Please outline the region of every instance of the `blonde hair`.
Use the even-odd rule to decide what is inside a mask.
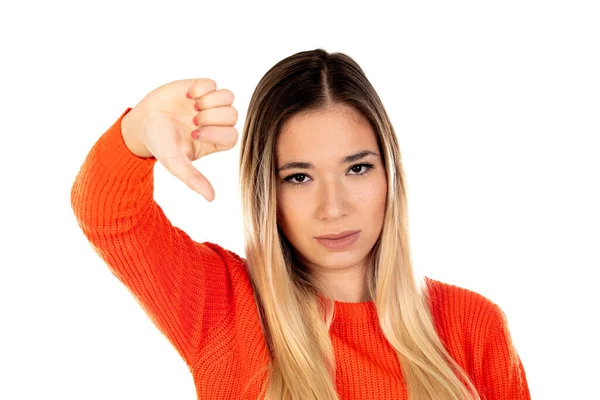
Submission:
[[[353,59],[342,53],[329,53],[321,49],[296,53],[278,62],[260,80],[251,98],[241,140],[240,173],[247,265],[271,363],[261,372],[265,379],[259,398],[267,400],[331,400],[338,399],[335,382],[335,358],[329,331],[334,315],[334,298],[301,264],[277,223],[277,200],[275,143],[283,125],[295,113],[322,108],[334,104],[344,104],[352,107],[365,116],[376,134],[386,171],[388,186],[385,216],[381,234],[371,253],[371,267],[367,279],[369,296],[374,302],[382,332],[396,352],[410,400],[449,399],[480,399],[468,376],[447,352],[435,330],[428,305],[428,294],[422,279],[416,277],[412,267],[409,244],[407,202],[400,151],[396,136],[382,103],[363,71]]]

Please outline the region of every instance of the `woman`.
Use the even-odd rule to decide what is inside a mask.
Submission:
[[[170,222],[153,199],[153,167],[157,160],[184,183],[210,201],[214,199],[213,187],[191,162],[211,153],[230,149],[237,143],[237,116],[231,92],[206,79],[176,81],[157,88],[132,109],[128,108],[92,148],[72,187],[72,205],[83,232],[120,281],[129,288],[152,319],[185,360],[193,374],[199,398],[334,399],[530,399],[524,369],[511,341],[502,309],[480,294],[435,280],[415,277],[410,259],[406,195],[399,146],[392,126],[377,94],[358,64],[347,55],[316,50],[297,53],[275,64],[260,81],[250,101],[241,141],[240,178],[245,225],[246,259],[211,242],[197,243]]]

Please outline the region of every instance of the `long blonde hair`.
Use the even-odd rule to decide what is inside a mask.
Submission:
[[[251,98],[241,140],[240,173],[247,265],[268,350],[270,361],[263,373],[265,380],[259,397],[268,400],[338,400],[335,382],[335,358],[329,331],[334,315],[334,298],[301,264],[278,225],[275,162],[275,144],[283,124],[295,113],[341,103],[352,107],[366,117],[376,134],[386,171],[388,186],[385,216],[381,234],[371,253],[371,267],[367,279],[368,292],[376,307],[381,330],[397,354],[410,400],[449,399],[480,399],[468,376],[447,352],[435,330],[428,304],[426,285],[413,273],[409,244],[407,204],[401,155],[394,130],[381,101],[363,71],[353,59],[342,53],[329,53],[321,49],[296,53],[278,62],[260,80]]]

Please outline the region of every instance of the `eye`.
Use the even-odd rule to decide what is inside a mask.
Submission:
[[[284,182],[289,182],[296,185],[304,183],[304,179],[308,177],[306,174],[298,173],[300,174],[294,174],[290,175],[285,178],[284,177]],[[302,181],[298,181],[299,178]]]
[[[363,175],[375,165],[368,163],[364,163],[362,164],[358,164],[354,165],[349,169],[352,171],[356,172],[356,175]],[[361,169],[365,172],[359,173],[361,170]]]
[[[349,175],[363,175],[367,173],[371,169],[375,166],[369,163],[363,163],[361,164],[356,164],[350,167],[349,171],[355,172]],[[293,174],[288,176],[284,178],[284,182],[288,182],[295,185],[299,185],[307,182],[308,175],[303,173],[299,173],[297,174]]]

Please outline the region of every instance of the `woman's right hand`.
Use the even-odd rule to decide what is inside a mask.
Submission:
[[[191,189],[203,195],[210,203],[214,198],[214,189],[206,177],[192,165],[192,162],[208,154],[230,149],[235,146],[238,138],[238,132],[235,126],[238,116],[237,110],[232,106],[234,98],[233,93],[226,89],[216,90],[216,84],[212,79],[201,78],[174,81],[159,87],[148,94],[128,113],[122,119],[121,128],[124,141],[128,148],[139,157],[155,157],[171,173],[186,184]],[[200,129],[199,138],[192,137],[192,131]],[[195,117],[199,125],[193,123]]]

